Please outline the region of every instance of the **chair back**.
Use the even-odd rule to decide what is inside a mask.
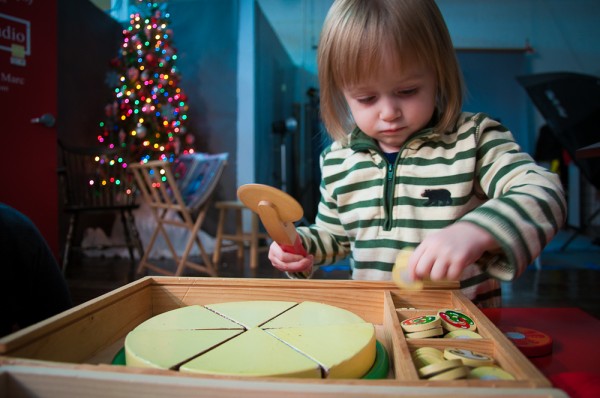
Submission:
[[[165,210],[173,210],[184,213],[195,212],[206,206],[220,179],[227,162],[227,153],[215,154],[216,155],[200,153],[181,155],[174,163],[158,160],[137,164],[129,166],[134,175],[138,186],[146,202],[151,208]]]
[[[174,163],[158,160],[135,164],[129,166],[146,203],[150,208],[157,224],[138,267],[137,273],[141,275],[146,269],[166,275],[182,275],[185,269],[190,268],[216,277],[217,273],[200,238],[199,233],[206,215],[208,211],[211,197],[221,177],[227,162],[227,153],[214,155],[202,154],[181,155]],[[156,264],[150,261],[150,255],[159,233],[163,237],[176,263],[175,271],[164,268],[164,264]],[[189,231],[184,250],[181,256],[176,251],[165,226],[184,228]],[[189,260],[189,255],[194,244],[198,246],[203,263],[199,264]],[[178,216],[172,217],[170,212],[175,212]]]
[[[136,206],[136,189],[133,176],[121,165],[111,165],[117,151],[101,147],[71,147],[59,142],[59,146],[61,153],[61,165],[59,169],[59,176],[62,182],[64,201],[64,207],[66,211],[78,211],[109,210],[123,207]]]

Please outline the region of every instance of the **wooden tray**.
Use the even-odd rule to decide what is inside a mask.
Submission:
[[[198,379],[215,381],[225,379],[231,386],[232,380],[241,385],[259,383],[264,397],[274,385],[279,393],[288,387],[302,385],[310,391],[326,393],[328,388],[318,386],[362,386],[378,394],[385,390],[399,392],[398,388],[427,388],[463,394],[467,391],[487,391],[486,396],[518,391],[524,396],[564,396],[560,390],[552,389],[549,381],[493,324],[484,314],[457,290],[447,289],[449,285],[432,284],[422,291],[399,291],[392,282],[264,279],[146,277],[30,327],[0,339],[0,364],[4,373],[20,374],[39,373],[40,369],[59,374],[75,383],[83,383],[86,378],[82,375],[97,375],[117,381],[123,374],[139,378],[144,386],[143,375],[162,376],[167,380]],[[166,370],[140,369],[111,365],[112,359],[122,346],[127,333],[150,317],[182,306],[247,300],[317,301],[350,310],[376,326],[378,340],[384,344],[391,358],[391,372],[386,380],[309,380],[265,378],[255,379],[235,377],[195,375]],[[498,365],[515,376],[516,380],[477,380],[431,381],[420,379],[410,354],[421,346],[466,348],[492,356]],[[406,339],[400,325],[401,320],[419,315],[432,314],[447,308],[460,310],[475,320],[482,339],[470,340],[437,338],[431,339]]]

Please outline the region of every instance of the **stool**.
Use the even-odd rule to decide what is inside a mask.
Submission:
[[[213,263],[216,269],[220,261],[222,244],[222,240],[228,240],[238,243],[237,256],[240,260],[244,258],[244,244],[248,242],[250,249],[250,269],[256,269],[258,265],[258,253],[263,250],[267,250],[269,247],[259,247],[259,239],[263,239],[268,238],[268,234],[259,232],[259,219],[257,213],[251,212],[251,232],[244,232],[242,224],[242,212],[245,210],[251,211],[244,204],[238,201],[220,201],[215,204],[215,208],[219,210],[219,216],[213,256]],[[235,234],[224,234],[224,228],[226,213],[232,210],[235,214]]]

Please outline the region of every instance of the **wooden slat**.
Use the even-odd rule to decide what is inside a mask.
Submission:
[[[0,367],[0,396],[22,397],[69,398],[80,397],[83,393],[87,397],[96,397],[167,396],[173,398],[186,397],[243,398],[271,398],[275,397],[298,398],[309,397],[320,398],[331,398],[336,397],[363,398],[416,397],[422,398],[475,397],[499,398],[509,396],[513,398],[567,398],[566,394],[557,389],[518,389],[510,387],[501,387],[496,389],[455,387],[417,387],[368,383],[364,384],[352,384],[332,382],[323,382],[318,384],[264,379],[258,380],[236,380],[221,378],[209,379],[171,376],[163,372],[143,373],[132,371],[113,372],[103,369],[85,367],[75,368],[42,368],[30,365],[29,366],[11,365]]]
[[[95,299],[10,335],[0,339],[0,355],[66,362],[83,362],[88,358],[128,332],[151,315],[150,301],[150,288],[151,280],[140,280]]]

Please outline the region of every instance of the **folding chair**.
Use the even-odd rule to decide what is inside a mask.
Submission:
[[[158,160],[129,166],[135,177],[138,187],[151,210],[157,224],[137,270],[137,274],[142,274],[147,269],[166,275],[181,276],[186,267],[213,276],[218,275],[198,235],[210,204],[210,199],[227,163],[227,153],[213,155],[205,154],[193,154],[180,156],[176,162],[172,163]],[[162,235],[177,265],[174,273],[150,261],[150,255],[159,233]],[[164,225],[170,225],[187,229],[189,234],[184,251],[180,257],[176,251]],[[203,264],[199,264],[189,261],[188,257],[195,243],[199,249]],[[168,217],[169,212],[177,212],[178,218]]]

